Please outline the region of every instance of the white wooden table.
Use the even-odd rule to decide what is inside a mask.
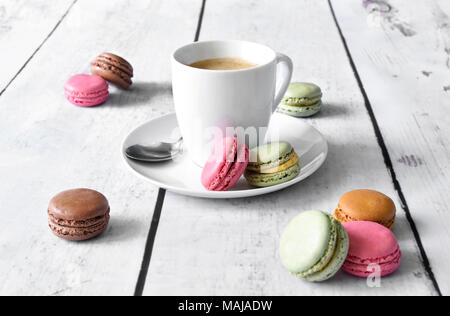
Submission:
[[[0,215],[0,294],[87,295],[155,295],[342,295],[450,295],[450,217],[448,209],[450,201],[450,80],[450,0],[397,0],[381,1],[343,0],[138,0],[121,1],[101,0],[0,0]],[[173,111],[169,55],[174,48],[196,39],[243,39],[264,43],[292,57],[295,65],[294,80],[316,82],[324,91],[325,106],[321,114],[306,121],[322,132],[330,143],[330,155],[324,166],[309,179],[284,191],[262,197],[233,200],[204,200],[176,195],[148,184],[129,172],[120,159],[120,143],[124,136],[141,123]],[[354,188],[373,188],[392,196],[398,207],[398,221],[395,230],[404,254],[403,264],[396,274],[383,279],[380,288],[368,288],[366,281],[340,273],[328,282],[314,285],[292,277],[283,268],[278,257],[278,241],[284,226],[300,211],[313,208],[332,212],[341,194]],[[66,242],[53,236],[47,226],[46,208],[52,195],[62,190],[76,187],[89,187],[101,191],[109,198],[112,209],[111,226],[99,239],[81,243]],[[135,66],[135,88],[127,92],[112,88],[110,100],[101,107],[85,109],[72,106],[63,98],[62,87],[68,76],[89,71],[89,62],[102,51],[118,52]]]

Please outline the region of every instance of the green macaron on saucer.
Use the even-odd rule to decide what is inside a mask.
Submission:
[[[341,268],[347,256],[349,248],[349,239],[346,231],[339,221],[335,220],[331,215],[318,211],[306,211],[294,218],[285,229],[282,235],[280,243],[280,256],[283,264],[290,273],[311,282],[319,282],[324,281],[334,276]]]
[[[295,82],[291,83],[287,91],[278,108],[280,112],[289,115],[297,117],[308,117],[313,115],[317,113],[321,110],[322,104],[322,92],[319,86],[312,83],[304,82]]]
[[[250,152],[250,159],[244,175],[249,184],[256,187],[268,187],[287,182],[298,176],[300,172],[299,158],[291,145],[286,142],[273,142],[254,148]]]

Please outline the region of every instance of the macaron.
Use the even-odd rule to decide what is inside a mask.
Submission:
[[[279,111],[285,114],[297,117],[308,117],[313,115],[317,113],[321,110],[322,102],[322,92],[319,86],[312,83],[302,82],[295,82],[291,83],[283,98],[279,107]]]
[[[50,228],[55,235],[64,239],[76,241],[80,241],[90,239],[99,235],[105,231],[108,225],[110,216],[110,209],[109,204],[104,195],[96,191],[88,189],[74,189],[61,192],[51,199],[48,208],[48,223]]]
[[[253,148],[250,152],[250,160],[244,175],[249,184],[256,187],[267,187],[283,183],[291,180],[298,176],[300,172],[299,158],[290,143],[285,142],[274,142]]]
[[[349,240],[346,232],[341,223],[328,214],[318,211],[307,211],[294,218],[286,227],[281,237],[280,246],[280,254],[281,260],[286,269],[292,274],[312,282],[317,282],[324,281],[334,276],[341,268],[347,256],[349,245]]]
[[[101,53],[91,64],[91,72],[94,74],[102,77],[106,80],[122,88],[126,89],[130,87],[132,83],[133,72],[133,68],[130,63],[121,57],[111,53]]]
[[[342,196],[334,213],[335,218],[343,223],[353,221],[370,221],[378,223],[390,229],[393,229],[395,223],[396,209],[394,202],[387,196],[380,192],[366,189],[362,189],[358,190],[354,190],[346,193]]]
[[[202,185],[209,191],[226,191],[230,189],[235,185],[242,175],[246,168],[249,160],[249,148],[244,144],[239,144],[237,138],[233,137],[226,137],[218,141],[217,141],[209,158],[202,171],[201,180]]]
[[[397,240],[392,231],[381,225],[373,222],[363,221],[348,222],[343,224],[349,236],[349,250],[348,255],[342,268],[347,273],[360,277],[367,277],[379,271],[380,277],[391,274],[399,268],[401,262],[402,254]]]
[[[82,74],[78,74],[73,76],[68,79],[64,86],[64,94],[68,101],[77,106],[84,107],[89,107],[99,105],[103,103],[108,99],[109,95],[108,89],[108,85],[104,79],[100,77],[95,75]]]

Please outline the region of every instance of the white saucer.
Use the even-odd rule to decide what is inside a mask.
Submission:
[[[150,121],[137,128],[126,137],[122,145],[122,155],[126,164],[141,177],[155,185],[180,194],[206,198],[238,198],[254,196],[265,194],[283,189],[299,182],[311,175],[324,163],[328,153],[328,145],[323,136],[314,128],[302,120],[279,113],[274,113],[269,128],[269,134],[275,130],[282,140],[291,143],[300,158],[301,171],[298,177],[285,183],[265,188],[255,188],[247,184],[243,176],[231,190],[218,192],[205,190],[201,184],[200,179],[202,170],[190,159],[186,152],[173,161],[158,163],[141,163],[126,158],[124,152],[127,147],[136,144],[147,144],[157,141],[162,141],[172,139],[170,133],[177,128],[177,122],[175,114],[170,114]]]

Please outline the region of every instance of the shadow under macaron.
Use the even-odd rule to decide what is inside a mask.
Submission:
[[[143,223],[137,220],[132,218],[118,217],[111,216],[107,229],[100,235],[91,239],[80,242],[83,243],[94,243],[98,244],[103,243],[124,242],[132,240],[140,236],[142,232],[148,230],[146,223]]]
[[[151,106],[156,109],[159,105],[158,101],[160,100],[162,104],[172,103],[172,85],[167,82],[136,82],[128,89],[122,89],[110,84],[110,92],[109,99],[103,105],[107,107],[124,107],[145,106],[143,105],[149,106],[149,103],[155,101]]]

